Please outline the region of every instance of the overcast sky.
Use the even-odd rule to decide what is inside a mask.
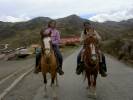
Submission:
[[[0,0],[0,20],[3,21],[13,22],[24,21],[28,20],[32,18],[41,16],[53,18],[59,18],[67,16],[72,14],[76,14],[80,16],[81,17],[89,19],[93,21],[97,21],[101,22],[108,21],[119,21],[128,19],[133,18],[133,0]]]

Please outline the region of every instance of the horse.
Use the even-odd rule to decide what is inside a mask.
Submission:
[[[42,40],[41,43],[42,50],[41,57],[41,65],[40,63],[41,67],[41,71],[43,76],[45,86],[44,87],[44,97],[48,97],[47,92],[47,73],[50,73],[51,77],[51,85],[53,93],[53,99],[56,100],[57,100],[56,87],[57,85],[58,87],[57,72],[57,63],[55,54],[53,49],[51,40],[50,36],[46,36],[48,37],[44,37],[40,40]],[[56,79],[56,83],[55,85],[55,81]]]
[[[85,75],[85,80],[87,77],[88,83],[88,87],[89,91],[88,92],[88,96],[91,97],[96,98],[96,80],[98,75],[99,67],[99,52],[97,44],[98,44],[98,40],[92,35],[87,35],[86,39],[84,41],[84,45],[83,49],[84,47],[83,55],[84,67],[85,71],[84,69]]]

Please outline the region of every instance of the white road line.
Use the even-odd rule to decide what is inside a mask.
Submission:
[[[0,85],[5,82],[7,80],[16,75],[18,72],[20,72],[20,71],[27,69],[27,68],[21,69],[9,75],[10,75],[0,81]],[[31,66],[29,67],[28,68],[30,68]],[[32,65],[33,66],[33,65]]]
[[[0,100],[4,100],[3,99],[5,96],[6,95],[20,82],[25,76],[31,72],[34,68],[31,68],[31,69],[24,73],[19,77],[15,80],[14,81],[10,86],[3,91],[4,92],[0,94]]]

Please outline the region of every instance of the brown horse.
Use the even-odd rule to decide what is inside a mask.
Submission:
[[[96,97],[96,81],[98,73],[99,67],[99,57],[98,46],[97,48],[98,41],[94,36],[90,35],[88,35],[84,41],[84,46],[83,59],[85,66],[85,76],[88,80],[88,82],[89,94],[87,94],[91,97],[97,98]]]
[[[42,39],[42,43],[41,47],[42,46],[41,61],[41,70],[44,80],[45,87],[44,88],[44,92],[45,92],[44,96],[47,97],[47,89],[46,84],[47,86],[47,73],[50,73],[51,77],[51,85],[53,94],[53,98],[56,99],[57,99],[56,90],[55,81],[56,79],[56,85],[58,85],[57,78],[57,63],[53,48],[52,46],[51,39],[50,37],[43,37]]]

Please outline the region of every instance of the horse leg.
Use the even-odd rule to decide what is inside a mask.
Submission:
[[[52,78],[51,83],[52,90],[53,92],[53,99],[56,100],[57,100],[57,96],[56,91],[57,93],[55,83],[56,74],[51,74]]]
[[[93,81],[94,79],[93,84],[93,97],[96,98],[96,83],[97,75],[93,75]]]
[[[90,75],[90,91],[92,94],[93,90],[93,77],[94,76]]]
[[[89,87],[88,91],[88,95],[90,98],[91,94],[91,78],[90,74],[87,75],[88,83],[88,89]]]
[[[44,97],[47,98],[48,97],[47,92],[47,83],[46,74],[43,74],[44,82]]]
[[[98,76],[94,75],[93,87],[96,88],[96,81],[97,77]]]
[[[87,81],[88,83],[86,89],[88,89],[89,91],[90,87],[90,83],[91,85],[90,81],[90,77],[88,75],[87,77]]]
[[[58,79],[57,74],[56,72],[56,87],[59,87]]]
[[[90,75],[89,72],[86,71],[86,75],[88,82],[88,87],[86,87],[90,89],[91,83],[90,79]]]
[[[90,75],[90,88],[89,95],[88,95],[90,98],[94,98],[95,100],[96,96],[96,89],[94,88],[95,86],[94,87],[95,81],[95,77],[92,75]]]

